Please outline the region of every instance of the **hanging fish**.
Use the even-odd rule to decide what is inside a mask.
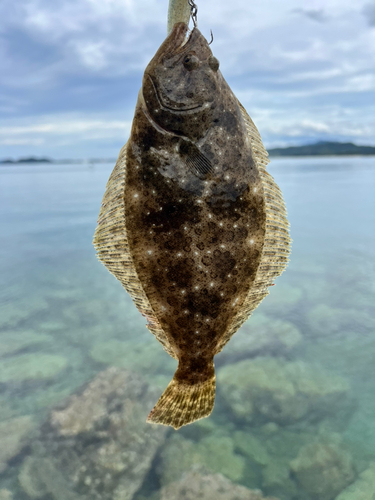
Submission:
[[[215,393],[214,358],[268,293],[267,289],[287,266],[290,242],[284,201],[280,190],[266,170],[268,159],[256,127],[225,81],[219,69],[219,62],[196,26],[187,39],[188,27],[185,23],[177,23],[146,68],[136,107],[130,138],[122,150],[106,187],[94,240],[99,259],[122,284],[148,322],[148,327],[170,355],[178,361],[178,368],[172,380],[148,417],[148,422],[180,427],[209,415],[213,409]]]

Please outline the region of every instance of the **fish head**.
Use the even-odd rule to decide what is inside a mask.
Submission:
[[[220,94],[219,89],[222,78],[219,68],[219,61],[214,57],[207,41],[197,28],[193,29],[190,35],[186,40],[188,29],[185,23],[176,23],[172,31],[163,43],[145,70],[142,87],[144,100],[148,112],[156,123],[165,130],[196,140],[203,137],[212,124],[218,99]]]

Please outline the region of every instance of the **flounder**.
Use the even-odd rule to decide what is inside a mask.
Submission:
[[[185,23],[177,23],[146,68],[136,107],[130,138],[122,149],[106,188],[93,242],[99,258],[130,294],[140,312],[147,318],[149,329],[178,364],[176,373],[149,416],[148,421],[178,428],[209,415],[213,409],[215,394],[215,375],[213,359],[268,293],[268,288],[286,267],[290,250],[289,226],[282,194],[274,180],[266,171],[268,156],[256,127],[225,81],[207,41],[195,26],[187,39],[188,28]]]

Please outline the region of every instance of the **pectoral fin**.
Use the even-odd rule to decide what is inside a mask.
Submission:
[[[181,155],[185,160],[187,166],[192,173],[201,179],[204,180],[212,174],[213,174],[213,166],[211,162],[199,149],[196,145],[189,141],[183,140],[180,144],[179,151]]]

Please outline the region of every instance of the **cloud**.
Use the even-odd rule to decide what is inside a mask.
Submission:
[[[370,3],[364,6],[363,11],[363,13],[367,19],[369,25],[371,26],[375,26],[375,2],[371,3]]]
[[[100,116],[83,117],[79,115],[63,115],[41,116],[35,124],[35,119],[25,118],[22,124],[15,124],[11,119],[7,124],[2,123],[0,127],[0,145],[4,146],[25,147],[43,147],[45,151],[52,150],[52,154],[66,157],[66,149],[72,155],[84,145],[87,151],[86,155],[92,157],[103,154],[115,156],[117,150],[110,151],[107,143],[116,144],[116,148],[121,147],[126,141],[130,133],[131,121],[117,120],[110,117]]]
[[[293,11],[292,12],[303,15],[312,20],[321,23],[326,22],[328,18],[324,10],[322,9],[308,9],[296,8],[298,9],[293,9]]]
[[[9,155],[23,147],[43,147],[60,156],[63,146],[75,151],[106,151],[112,155],[128,133],[144,68],[166,35],[167,0],[56,0],[52,3],[48,0],[1,0],[0,5],[0,58],[2,62],[0,77],[0,114],[1,140]],[[224,77],[264,128],[266,141],[283,141],[288,133],[291,138],[330,135],[358,137],[359,131],[366,137],[375,136],[374,121],[367,111],[375,100],[375,76],[373,64],[375,57],[375,30],[365,28],[365,19],[374,26],[375,3],[364,0],[313,0],[307,8],[301,8],[301,0],[270,0],[266,3],[241,0],[222,2],[208,0],[198,4],[199,28],[208,38],[212,27],[215,38],[211,48],[219,59]],[[345,113],[349,109],[353,127],[347,121]]]

